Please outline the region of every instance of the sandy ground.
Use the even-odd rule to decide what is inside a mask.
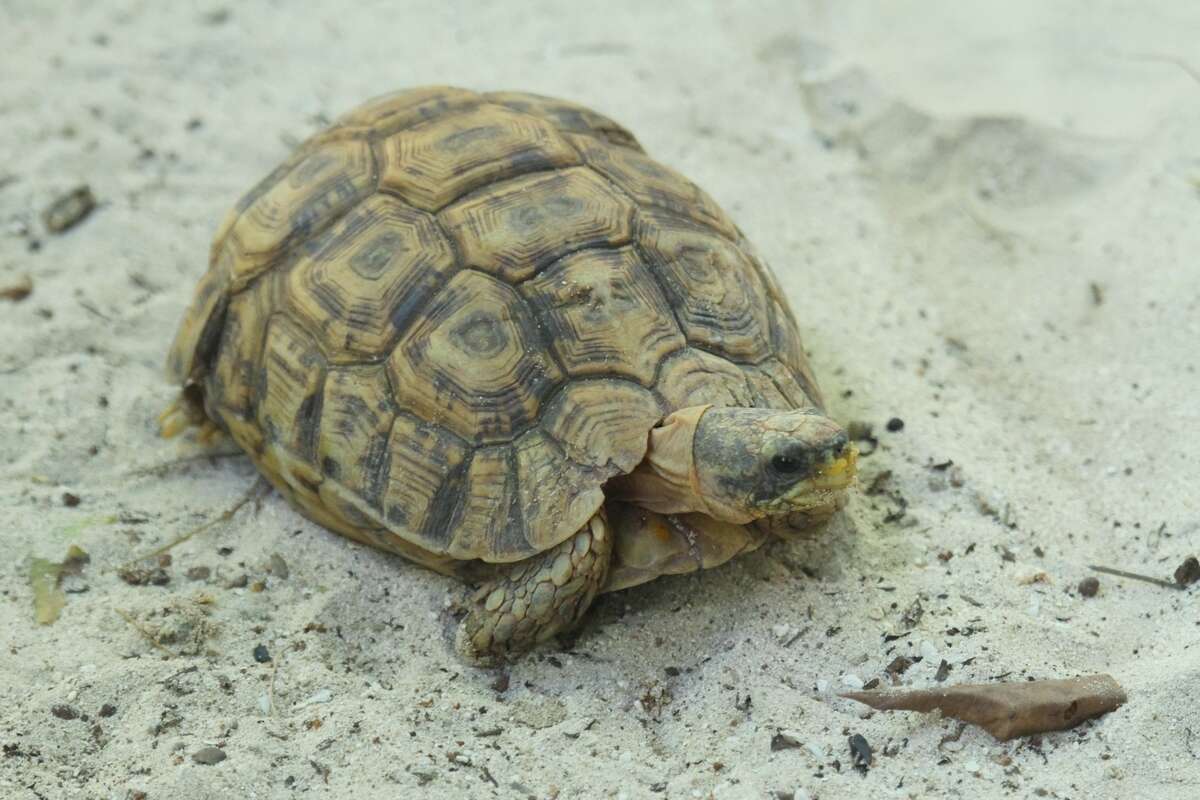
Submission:
[[[4,798],[430,797],[817,798],[988,796],[1076,798],[1194,797],[1200,781],[1200,632],[1196,593],[1101,575],[1098,596],[1081,598],[1076,586],[1095,562],[1166,577],[1200,545],[1196,427],[1200,420],[1200,10],[1194,2],[924,3],[718,4],[679,14],[632,1],[578,9],[563,4],[357,3],[315,8],[286,3],[29,2],[0,2],[0,289],[31,277],[29,297],[0,301],[0,792]],[[873,422],[879,442],[847,511],[814,542],[780,543],[712,572],[661,581],[603,599],[579,637],[494,673],[459,664],[445,640],[457,584],[319,530],[271,494],[172,549],[170,564],[122,579],[120,568],[231,508],[255,481],[244,457],[205,458],[195,441],[160,441],[152,420],[173,393],[160,374],[168,340],[203,268],[208,239],[226,206],[308,134],[369,95],[430,82],[530,90],[582,100],[628,124],[653,154],[699,181],[731,212],[773,265],[797,308],[815,366],[839,419]],[[943,660],[951,681],[1064,677],[1110,671],[1129,691],[1124,709],[1072,731],[1004,743],[934,716],[868,713],[836,693],[875,678],[899,655],[917,658],[901,682],[930,687]],[[90,554],[56,624],[35,625],[29,575],[36,558],[60,561],[74,544]],[[89,184],[99,207],[63,235],[48,235],[39,212],[78,184]],[[859,733],[876,752],[865,775],[852,768],[846,737]],[[771,748],[781,730],[798,747]]]

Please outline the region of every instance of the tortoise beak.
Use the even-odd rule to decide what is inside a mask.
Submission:
[[[779,505],[786,511],[806,511],[823,507],[835,507],[838,503],[838,496],[855,482],[858,452],[852,443],[842,440],[834,443],[822,452],[809,476],[795,483],[781,499]]]
[[[831,491],[846,489],[853,483],[857,473],[858,449],[851,443],[846,443],[835,449],[834,447],[825,452],[823,460],[816,466],[815,474],[807,482],[813,489]]]

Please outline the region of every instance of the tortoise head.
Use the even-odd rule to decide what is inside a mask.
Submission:
[[[711,514],[736,522],[796,512],[815,512],[836,506],[841,492],[852,483],[856,470],[856,453],[845,430],[816,409],[785,411],[749,408],[710,408],[700,417],[693,442],[694,478]]]

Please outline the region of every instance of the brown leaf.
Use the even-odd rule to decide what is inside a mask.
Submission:
[[[1071,679],[987,684],[960,684],[938,689],[893,691],[889,690],[852,692],[841,695],[880,710],[941,711],[944,715],[980,726],[1001,741],[1037,733],[1071,728],[1086,720],[1113,711],[1126,702],[1125,692],[1111,675],[1101,674]]]

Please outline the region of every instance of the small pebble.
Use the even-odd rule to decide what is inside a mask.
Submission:
[[[772,738],[770,744],[770,748],[773,752],[781,750],[802,748],[803,744],[794,732],[780,730]]]
[[[100,717],[105,718],[112,717],[117,711],[117,706],[107,703],[106,703],[101,706],[98,713]]]
[[[207,580],[211,574],[211,569],[206,566],[195,566],[187,569],[185,575],[189,580],[198,581]]]
[[[214,765],[223,761],[227,758],[226,753],[218,747],[205,747],[192,754],[193,761],[199,764],[208,765]]]
[[[58,198],[47,208],[42,212],[42,219],[48,231],[55,234],[64,232],[75,226],[89,215],[95,207],[96,203],[91,191],[87,185],[83,185]]]
[[[256,662],[261,663],[267,663],[271,661],[271,657],[267,647],[263,644],[258,644],[253,651],[253,656]]]
[[[866,739],[860,734],[852,734],[848,739],[848,744],[851,755],[853,767],[865,775],[869,769],[873,762],[873,751]]]
[[[1092,575],[1081,580],[1078,585],[1078,591],[1081,596],[1090,598],[1095,596],[1098,592],[1100,584],[1098,579]]]
[[[67,507],[76,507],[80,505],[81,499],[79,496],[69,492],[64,492],[61,498],[63,505]]]
[[[1178,586],[1187,586],[1197,581],[1200,581],[1200,560],[1195,556],[1188,556],[1174,572],[1174,579]]]
[[[19,302],[24,300],[33,292],[33,284],[32,280],[28,275],[24,275],[11,285],[0,287],[0,299],[8,300],[14,302]]]
[[[904,429],[905,424],[903,420],[897,417],[892,417],[886,424],[886,429],[890,432],[898,432]]]
[[[77,719],[79,715],[76,709],[68,705],[62,704],[58,704],[51,707],[51,713],[56,717],[63,720],[72,720]]]
[[[170,582],[170,575],[161,567],[136,566],[127,566],[118,570],[118,576],[128,584],[136,586],[144,586],[148,585],[165,586]]]

